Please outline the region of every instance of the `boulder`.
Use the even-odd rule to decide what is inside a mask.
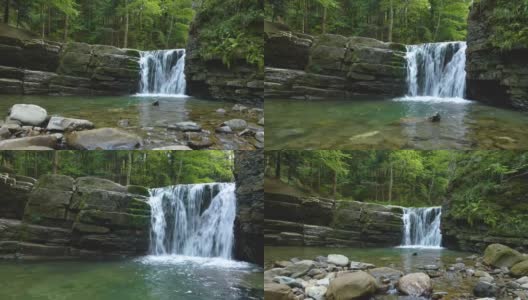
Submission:
[[[497,292],[497,288],[493,283],[489,283],[484,281],[479,281],[474,288],[473,292],[475,296],[480,297],[496,297]]]
[[[333,264],[339,266],[348,266],[349,262],[349,260],[346,256],[338,254],[331,254],[327,256],[327,261],[329,264]]]
[[[53,116],[50,120],[46,129],[49,131],[59,131],[63,132],[68,131],[76,131],[88,129],[94,129],[94,124],[88,120],[68,118]]]
[[[291,300],[295,299],[294,295],[291,288],[289,286],[281,284],[273,283],[265,283],[264,286],[264,298],[267,300]]]
[[[377,288],[376,280],[370,275],[362,271],[351,273],[346,273],[331,281],[326,294],[326,298],[329,300],[358,299],[362,299],[367,298],[375,293]]]
[[[142,186],[132,185],[128,185],[127,188],[128,193],[140,195],[148,197],[150,196],[150,193],[148,189]]]
[[[233,120],[229,120],[223,123],[222,126],[226,126],[230,127],[233,131],[240,131],[246,129],[248,125],[246,121],[241,119],[231,119]]]
[[[66,142],[69,147],[80,150],[134,150],[140,148],[142,145],[142,140],[138,136],[119,129],[111,128],[103,128],[99,129],[69,133],[66,137]]]
[[[524,260],[525,259],[522,254],[515,250],[507,246],[500,244],[490,244],[485,250],[483,259],[484,263],[490,266],[499,267],[506,267],[510,268],[514,265]]]
[[[432,292],[432,282],[430,278],[427,274],[423,273],[412,273],[404,276],[399,279],[398,284],[398,290],[406,295],[417,297],[428,297]]]
[[[49,149],[56,149],[58,146],[58,140],[56,136],[52,135],[47,135],[45,136],[37,136],[12,139],[0,141],[0,150],[11,150],[26,149],[32,147],[37,147],[41,148],[43,147]]]
[[[172,145],[174,146],[169,146],[161,147],[153,149],[154,150],[161,150],[165,151],[169,150],[174,151],[174,150],[178,151],[182,151],[191,150],[193,149],[187,146],[181,145]]]
[[[9,115],[10,119],[19,121],[25,125],[29,125],[38,126],[45,122],[47,117],[47,111],[43,108],[39,106],[30,104],[16,104],[11,107]]]
[[[314,262],[310,260],[303,260],[298,262],[297,262],[292,265],[285,268],[285,271],[287,271],[292,274],[291,275],[292,278],[296,278],[301,277],[307,274],[314,266]]]
[[[34,189],[29,196],[25,211],[24,212],[24,220],[29,223],[49,226],[64,227],[68,227],[72,225],[67,219],[69,205],[73,194],[71,191],[65,191],[58,189],[54,189],[38,187],[39,188]]]
[[[36,184],[35,188],[43,188],[56,190],[63,191],[73,191],[74,179],[68,176],[62,175],[47,174],[41,176],[38,180]]]
[[[391,268],[385,267],[381,267],[377,268],[369,269],[368,273],[372,275],[377,280],[378,284],[380,284],[386,280],[390,280],[390,282],[396,282],[403,276],[403,272]]]
[[[192,132],[198,132],[202,130],[202,127],[198,124],[194,122],[180,122],[169,126],[168,129],[179,131],[187,132],[191,131]]]
[[[528,276],[528,259],[514,265],[511,269],[511,274],[516,277],[527,276]]]
[[[325,295],[327,291],[327,287],[323,286],[310,286],[305,289],[305,294],[315,300],[323,300],[325,299]]]

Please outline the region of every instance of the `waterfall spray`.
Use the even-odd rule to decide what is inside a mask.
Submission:
[[[186,89],[186,83],[184,71],[185,69],[185,58],[186,56],[185,49],[176,49],[174,50],[161,50],[141,52],[140,65],[140,85],[139,90],[140,94],[149,95],[161,95],[184,96]]]
[[[440,228],[441,220],[441,207],[428,207],[426,208],[404,208],[403,220],[404,226],[404,234],[401,247],[424,247],[437,248],[441,247],[442,237]]]
[[[169,254],[202,257],[220,257],[226,259],[231,259],[234,237],[233,228],[236,212],[235,183],[214,183],[212,184],[203,184],[181,185],[151,190],[151,196],[149,200],[151,207],[151,237],[150,252],[154,255],[165,255]]]
[[[412,97],[423,96],[463,98],[465,91],[465,79],[466,75],[465,68],[466,55],[465,54],[467,46],[465,42],[448,42],[446,43],[435,43],[407,46],[407,52],[406,56],[407,62],[407,72],[408,96]]]

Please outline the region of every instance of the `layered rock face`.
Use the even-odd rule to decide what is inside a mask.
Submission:
[[[265,244],[271,245],[312,246],[343,247],[347,246],[356,247],[395,246],[401,244],[403,229],[403,223],[402,219],[403,211],[402,207],[389,206],[353,201],[337,201],[329,199],[296,196],[277,193],[265,192]]]
[[[139,50],[121,49],[110,46],[96,45],[90,45],[83,43],[60,43],[38,40],[23,40],[6,36],[0,36],[0,94],[50,95],[122,95],[135,93],[138,86],[139,76]]]
[[[200,39],[200,29],[203,25],[202,22],[207,22],[207,18],[201,18],[199,14],[191,26],[188,44],[186,48],[186,62],[185,73],[187,84],[187,91],[188,95],[246,103],[263,108],[263,72],[256,66],[247,63],[244,57],[239,57],[228,66],[222,62],[222,58],[218,57],[207,59],[200,55],[200,49],[207,41]]]
[[[528,45],[518,44],[513,46],[511,50],[501,50],[491,44],[491,40],[495,32],[491,16],[494,10],[498,8],[495,0],[483,0],[475,1],[471,9],[468,21],[467,62],[466,68],[467,74],[467,97],[476,100],[496,105],[505,106],[528,110]]]
[[[0,218],[18,219],[22,218],[29,194],[33,188],[36,181],[35,179],[28,177],[4,173],[0,173]]]
[[[237,151],[235,154],[235,167],[237,206],[237,216],[235,220],[235,257],[238,259],[251,262],[262,265],[264,260],[263,225],[264,217],[264,193],[263,182],[264,158],[263,151]]]
[[[289,31],[282,25],[265,23],[265,55],[266,59],[265,78],[265,97],[274,98],[316,99],[323,98],[343,98],[355,95],[379,95],[398,96],[403,94],[406,88],[406,64],[405,55],[406,49],[404,45],[392,43],[385,43],[371,38],[355,37],[346,37],[338,35],[326,34],[315,37]]]
[[[74,179],[68,176],[56,175],[43,175],[26,196],[26,205],[22,216],[15,218],[3,215],[7,219],[0,219],[0,254],[6,258],[51,257],[83,257],[125,255],[137,255],[146,253],[148,249],[150,220],[150,210],[144,188],[132,186],[128,188],[104,179],[89,177]]]

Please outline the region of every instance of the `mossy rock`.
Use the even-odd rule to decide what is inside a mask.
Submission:
[[[150,205],[146,202],[142,200],[138,199],[132,199],[132,201],[130,202],[128,207],[134,209],[149,210],[150,212]]]
[[[73,189],[74,180],[72,177],[61,175],[46,174],[40,177],[37,183],[36,188],[43,188],[56,190],[63,191],[72,191]]]
[[[398,51],[405,52],[407,51],[406,45],[398,43],[389,43],[389,49]]]
[[[111,230],[110,229],[102,226],[93,225],[76,222],[73,226],[73,229],[79,232],[84,233],[96,233],[103,234],[107,233]]]
[[[102,211],[96,210],[91,210],[89,211],[82,211],[79,217],[79,221],[85,223],[108,227],[130,228],[139,229],[147,229],[150,224],[150,217],[142,215],[135,215],[127,213],[109,212]]]
[[[516,277],[528,276],[528,257],[524,257],[527,259],[523,261],[514,265],[511,269],[511,273]]]
[[[507,246],[500,244],[491,244],[485,249],[484,256],[484,263],[491,266],[498,267],[506,267],[510,268],[516,264],[524,260],[525,259],[522,254],[515,250]]]
[[[142,186],[134,185],[128,185],[127,188],[128,193],[140,195],[148,197],[150,196],[150,193],[148,189]]]
[[[124,193],[128,192],[126,187],[112,181],[106,179],[95,177],[81,177],[76,180],[76,184],[79,190],[83,189],[94,190],[100,190],[117,192]]]

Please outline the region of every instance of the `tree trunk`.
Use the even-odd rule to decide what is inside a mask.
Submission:
[[[170,38],[172,34],[174,21],[174,15],[171,15],[171,18],[169,30],[167,35],[166,44],[166,48],[169,48],[169,44]]]
[[[325,34],[326,32],[327,13],[327,7],[323,7],[323,14],[322,29],[322,33]]]
[[[130,182],[132,170],[132,159],[133,161],[132,152],[130,151],[128,151],[128,160],[127,173],[126,184],[127,186],[130,185]]]
[[[433,174],[431,179],[431,183],[429,188],[428,199],[429,204],[431,204],[432,190],[433,192],[434,183],[435,173],[433,168]]]
[[[48,8],[48,38],[51,34],[51,24],[52,14],[52,10],[50,6]]]
[[[438,19],[436,27],[434,36],[433,41],[436,41],[438,35],[439,29],[441,22],[442,13],[441,12],[441,7],[443,7],[443,1],[440,1],[440,5],[438,11]]]
[[[393,180],[393,167],[391,163],[390,168],[390,176],[389,183],[388,200],[389,204],[391,204],[392,198]]]
[[[59,151],[53,151],[53,174],[58,174],[59,157]]]
[[[44,4],[41,4],[41,12],[40,12],[42,32],[41,37],[42,35],[42,40],[46,39],[45,38],[45,26],[44,9]]]
[[[3,0],[5,1],[4,14],[4,22],[5,24],[9,24],[10,4],[10,0]]]
[[[65,19],[64,32],[64,42],[67,42],[68,32],[69,20],[69,16],[67,15],[65,15]]]
[[[180,180],[181,173],[183,168],[183,158],[181,159],[180,160],[179,168],[175,184],[179,184]]]
[[[125,0],[125,30],[124,35],[123,48],[127,48],[128,46],[128,39],[129,21],[128,3],[128,0]]]
[[[303,20],[302,33],[306,33],[307,23],[307,17],[308,19],[307,13],[308,15],[307,8],[307,0],[303,0]]]
[[[388,42],[392,42],[393,38],[393,34],[394,16],[394,11],[393,0],[391,0],[390,3],[389,21],[388,39]]]
[[[279,151],[277,151],[276,165],[275,172],[275,178],[279,179],[280,181],[281,173],[281,152]]]

